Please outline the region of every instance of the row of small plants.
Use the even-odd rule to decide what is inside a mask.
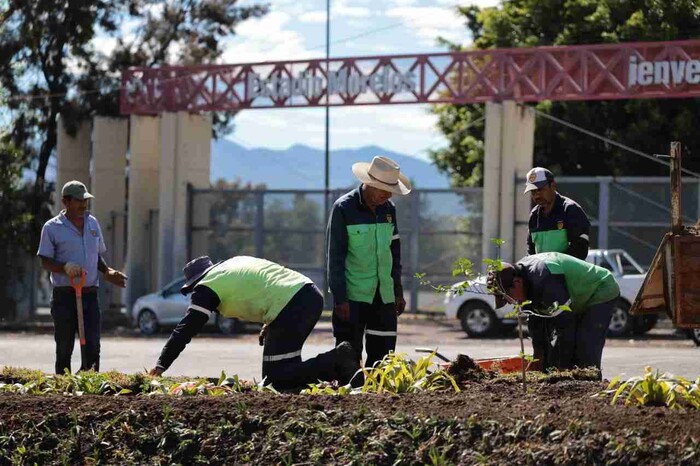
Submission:
[[[0,392],[11,392],[36,395],[49,394],[84,395],[129,395],[224,396],[242,392],[261,391],[277,393],[272,386],[240,380],[237,375],[228,377],[223,371],[218,379],[190,379],[182,377],[166,377],[154,378],[144,374],[127,375],[114,371],[102,373],[89,372],[61,375],[48,375],[36,370],[5,368],[0,373]],[[461,392],[460,384],[448,370],[433,361],[434,353],[414,361],[401,353],[391,353],[373,367],[364,369],[356,376],[363,382],[356,387],[325,382],[310,385],[300,393],[306,395],[398,394],[431,391],[444,391]],[[693,381],[646,367],[644,376],[634,377],[624,381],[618,376],[613,379],[605,389],[593,396],[610,398],[611,405],[622,401],[627,405],[666,406],[671,409],[700,409],[700,375]],[[594,370],[590,374],[584,369],[571,372],[554,372],[550,374],[528,373],[531,382],[554,382],[562,379],[595,380]],[[516,375],[491,375],[499,380],[516,383]]]
[[[61,375],[47,375],[40,371],[17,368],[4,368],[0,375],[0,392],[12,392],[35,395],[48,394],[83,395],[173,395],[190,396],[197,395],[220,396],[239,392],[254,391],[275,391],[272,387],[240,380],[237,375],[230,377],[223,372],[219,378],[214,380],[201,378],[195,379],[180,377],[162,377],[156,378],[143,374],[124,374],[114,371],[98,373],[92,371]]]
[[[219,396],[250,391],[262,391],[277,392],[271,385],[241,381],[237,375],[229,377],[223,371],[218,380],[162,377],[156,378],[143,374],[128,375],[113,371],[103,373],[89,372],[80,372],[76,374],[48,375],[40,371],[14,368],[5,368],[0,374],[0,392],[13,392],[36,395],[44,394],[91,395],[173,395],[189,396],[198,395]],[[358,380],[363,380],[362,385],[354,388],[349,385],[339,386],[333,383],[323,382],[312,384],[301,394],[332,394],[341,395],[353,393],[411,393],[423,391],[448,390],[459,392],[460,388],[455,380],[448,372],[433,361],[434,353],[415,361],[408,359],[405,354],[391,353],[374,367],[361,370],[357,375]]]

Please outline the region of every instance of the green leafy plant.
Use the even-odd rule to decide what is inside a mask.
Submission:
[[[317,384],[310,384],[308,389],[303,390],[301,394],[314,395],[341,395],[361,393],[413,393],[425,391],[452,390],[456,392],[461,391],[456,381],[448,372],[433,361],[436,352],[415,361],[409,359],[406,354],[392,352],[369,368],[363,368],[364,384],[360,387],[352,388],[348,385],[337,387],[324,382]]]
[[[528,316],[535,316],[543,318],[554,318],[562,312],[572,312],[567,302],[562,305],[556,302],[551,306],[543,309],[531,309],[532,302],[528,300],[520,302],[512,298],[494,277],[503,269],[503,262],[500,258],[500,249],[506,242],[498,237],[490,240],[497,248],[497,259],[487,258],[483,260],[487,267],[487,281],[485,286],[476,280],[479,276],[473,269],[473,261],[462,257],[456,261],[453,267],[452,276],[464,278],[463,282],[453,285],[434,284],[430,281],[425,279],[425,273],[415,274],[421,285],[431,286],[437,293],[447,293],[452,295],[461,296],[467,291],[478,294],[488,294],[497,296],[513,306],[513,310],[505,317],[516,318],[518,323],[518,335],[521,347],[520,356],[522,360],[521,377],[524,389],[526,388],[527,380],[525,372],[528,364],[535,361],[533,357],[526,355],[524,347],[523,324]]]
[[[683,408],[700,409],[700,376],[693,382],[682,377],[656,371],[647,366],[643,376],[634,377],[622,382],[620,375],[612,379],[606,390],[594,395],[595,397],[612,396],[611,404],[614,404],[620,400],[624,400],[624,405],[635,405],[666,406],[672,409],[679,409]]]

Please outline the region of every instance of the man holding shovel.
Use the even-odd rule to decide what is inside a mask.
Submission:
[[[44,269],[50,272],[53,289],[51,304],[51,313],[54,323],[54,335],[56,343],[55,372],[62,375],[66,370],[71,371],[71,361],[76,331],[80,332],[81,350],[81,370],[99,370],[100,346],[100,314],[97,293],[99,284],[98,271],[102,273],[106,281],[121,288],[125,288],[127,276],[107,266],[102,256],[106,250],[100,226],[96,218],[88,213],[88,202],[92,197],[83,183],[74,180],[65,184],[62,189],[62,202],[65,208],[55,217],[45,223],[42,230],[38,253]],[[78,316],[81,306],[83,315],[81,321]]]

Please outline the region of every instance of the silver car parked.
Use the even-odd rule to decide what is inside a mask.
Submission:
[[[179,292],[185,281],[183,277],[168,284],[159,291],[140,297],[133,306],[131,312],[131,320],[145,336],[155,334],[162,327],[177,325],[186,313],[190,302],[189,298]],[[215,314],[215,318],[210,318],[208,325],[215,325],[222,334],[234,334],[241,326],[241,322],[236,319],[228,319]]]

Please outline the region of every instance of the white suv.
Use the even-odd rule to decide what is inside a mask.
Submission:
[[[628,312],[645,277],[645,271],[626,251],[619,249],[598,250],[593,248],[588,254],[587,261],[610,270],[614,275],[620,287],[621,294],[617,301],[608,332],[608,336],[621,336],[631,334],[642,334],[654,327],[658,318],[656,314],[641,316],[632,316]],[[470,282],[470,291],[465,291],[461,296],[449,292],[445,298],[446,316],[450,319],[459,319],[463,329],[470,337],[481,337],[492,336],[500,331],[510,331],[518,323],[514,320],[504,317],[512,311],[512,306],[506,306],[496,310],[494,296],[486,294],[485,277],[480,277]]]

